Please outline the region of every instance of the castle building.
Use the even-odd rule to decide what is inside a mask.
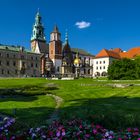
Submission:
[[[64,45],[62,42],[61,37],[61,33],[60,33],[58,28],[57,25],[55,25],[53,30],[50,34],[50,40],[48,44],[45,38],[44,29],[42,22],[42,19],[40,15],[39,11],[38,11],[35,18],[35,23],[33,27],[32,35],[31,40],[31,48],[32,52],[37,53],[41,55],[41,75],[44,76],[49,76],[53,75],[58,76],[58,75],[65,76],[73,76],[75,73],[74,58],[75,60],[77,51],[79,52],[79,58],[81,59],[80,68],[80,76],[92,76],[92,64],[91,64],[93,56],[85,51],[80,49],[74,49],[70,47],[68,37],[68,33],[66,32]]]
[[[38,77],[43,76],[47,77],[58,76],[65,77],[72,76],[74,77],[77,71],[79,76],[87,77],[91,77],[92,75],[93,70],[93,66],[92,60],[94,56],[81,49],[73,48],[71,48],[68,37],[68,33],[66,32],[64,44],[61,39],[61,34],[58,29],[57,25],[55,25],[53,30],[50,34],[50,41],[47,42],[46,37],[45,39],[44,27],[42,23],[42,18],[39,12],[40,11],[38,11],[35,17],[35,22],[33,26],[31,40],[30,39],[31,47],[31,51],[27,50],[23,47],[20,46],[0,45],[0,77]],[[74,63],[78,57],[78,61],[79,65]]]
[[[26,50],[22,47],[18,46],[12,46],[2,45],[1,43],[0,48],[0,77],[28,77],[26,76],[35,77],[39,77],[40,75],[40,54],[37,54],[30,51]]]

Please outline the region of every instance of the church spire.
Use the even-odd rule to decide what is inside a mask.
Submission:
[[[35,24],[33,26],[33,31],[31,39],[31,41],[35,40],[46,41],[44,32],[44,28],[41,21],[42,21],[42,18],[40,14],[39,9],[38,9],[35,19]]]
[[[66,29],[65,38],[65,44],[68,44],[68,31]]]
[[[54,28],[53,32],[59,32],[57,25],[55,25]]]

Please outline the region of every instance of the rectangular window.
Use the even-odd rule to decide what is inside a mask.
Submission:
[[[105,69],[105,66],[102,68]]]
[[[102,62],[105,64],[105,61]]]
[[[58,73],[60,70],[58,66],[57,69]]]
[[[96,67],[96,70],[98,70],[98,67]]]
[[[103,67],[100,67],[100,71],[102,68]]]
[[[13,65],[14,66],[16,66],[16,62],[14,60]]]
[[[25,67],[25,62],[22,62],[22,67]]]
[[[8,69],[7,74],[10,74],[10,71]]]
[[[1,73],[4,74],[4,70],[2,69]]]
[[[33,67],[33,63],[31,63],[31,67]]]
[[[38,66],[36,62],[36,64],[36,69]]]
[[[33,60],[33,57],[31,57],[31,60]]]
[[[17,74],[17,72],[19,71],[15,70],[15,74]]]
[[[16,57],[14,53],[13,58],[15,58]]]
[[[8,67],[10,65],[8,60],[6,64],[7,64]]]
[[[24,59],[24,55],[21,55],[21,59]]]
[[[100,61],[100,64],[102,64],[102,61]]]
[[[9,58],[9,54],[7,54],[7,58]]]
[[[96,61],[96,64],[98,64],[98,61]]]

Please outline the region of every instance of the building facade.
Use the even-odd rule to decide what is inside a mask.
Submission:
[[[33,77],[39,77],[40,75],[40,54],[37,54],[33,53],[30,51],[25,50],[23,47],[11,46],[0,45],[0,77]]]
[[[140,56],[140,47],[136,47],[134,48],[129,49],[131,50],[125,51],[124,51],[119,48],[112,49],[110,50],[104,49],[99,52],[94,58],[93,60],[92,58],[93,64],[93,77],[100,77],[107,76],[108,68],[108,67],[112,62],[114,60],[119,60],[124,58],[135,59],[135,57]]]

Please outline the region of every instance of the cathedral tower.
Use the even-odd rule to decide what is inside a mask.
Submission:
[[[44,28],[41,21],[42,21],[42,19],[40,15],[39,11],[38,11],[35,18],[35,24],[33,26],[33,31],[31,39],[31,50],[36,53],[41,53],[48,54],[48,44],[47,46],[44,32]]]
[[[53,31],[50,35],[50,39],[49,50],[49,56],[50,58],[53,62],[56,69],[55,70],[56,73],[60,73],[61,71],[62,57],[62,45],[61,38],[61,34],[60,34],[57,26],[55,26]]]

